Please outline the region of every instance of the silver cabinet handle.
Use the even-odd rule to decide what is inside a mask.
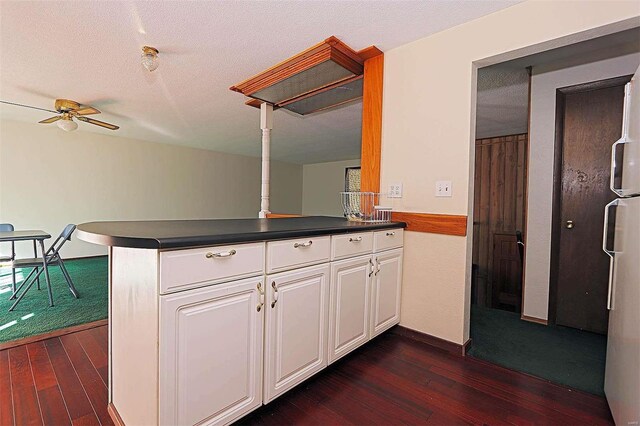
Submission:
[[[354,237],[350,238],[349,237],[349,242],[361,242],[363,238],[361,237],[363,236],[358,236],[360,237],[352,238]]]
[[[312,245],[312,241],[310,239],[310,241],[303,243],[296,243],[294,244],[294,248],[301,248],[308,247]]]
[[[567,220],[566,223],[565,227],[568,229],[573,229],[574,227],[574,222],[571,220]]]
[[[272,287],[274,291],[273,296],[273,300],[271,304],[271,307],[274,308],[278,300],[278,290],[277,285],[275,281],[272,281]]]
[[[395,232],[386,232],[386,236],[394,236],[395,234]]]
[[[369,263],[371,267],[370,271],[368,275],[370,277],[374,274],[374,270],[375,270],[373,261],[370,257],[369,262]]]
[[[381,265],[377,258],[375,260],[376,265],[376,269],[374,273],[374,275],[376,275],[380,272],[381,268]]]
[[[226,252],[220,252],[216,253],[208,252],[205,257],[209,259],[214,258],[223,258],[230,257],[236,254],[238,252],[234,249],[231,250]]]
[[[259,313],[264,305],[264,292],[262,288],[262,284],[260,281],[257,285],[257,289],[259,294],[259,302],[257,306],[257,310]]]
[[[609,203],[605,206],[604,219],[603,242],[602,246],[603,250],[610,258],[610,263],[608,283],[607,300],[607,309],[610,310],[612,309],[612,294],[613,276],[615,257],[616,251],[608,249],[608,241],[609,219],[609,212],[611,207],[619,205],[619,199],[615,199]]]

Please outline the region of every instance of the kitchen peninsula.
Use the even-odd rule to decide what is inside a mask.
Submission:
[[[404,223],[359,223],[331,217],[301,217],[297,218],[119,222],[95,222],[79,225],[77,236],[84,241],[109,246],[109,412],[116,422],[127,424],[228,424],[276,398],[338,359],[399,322]]]

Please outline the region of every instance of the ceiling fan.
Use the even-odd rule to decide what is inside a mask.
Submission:
[[[119,126],[86,117],[86,115],[98,114],[102,112],[91,106],[81,104],[75,101],[64,99],[56,99],[55,104],[55,111],[31,106],[4,101],[0,101],[2,103],[47,111],[59,114],[38,122],[41,124],[48,124],[58,122],[58,127],[66,131],[74,131],[78,126],[74,119],[84,122],[102,127],[111,130],[118,130]]]

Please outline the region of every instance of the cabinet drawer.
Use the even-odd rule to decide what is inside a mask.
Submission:
[[[373,248],[373,232],[366,232],[364,233],[337,235],[331,237],[331,260],[335,260],[367,254],[372,252]]]
[[[227,281],[264,274],[265,243],[251,243],[184,250],[164,252],[160,253],[160,292],[163,294],[214,283]]]
[[[330,253],[330,236],[317,237],[301,238],[267,243],[267,273],[271,273],[296,268],[317,264],[329,261]]]
[[[402,247],[403,245],[403,233],[404,231],[401,227],[396,229],[391,229],[380,231],[374,232],[374,252],[377,252],[390,249]]]

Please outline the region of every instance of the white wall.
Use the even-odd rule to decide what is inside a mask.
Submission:
[[[398,210],[419,212],[472,215],[473,173],[473,144],[475,137],[475,65],[489,65],[640,25],[640,7],[636,1],[591,1],[569,2],[527,1],[467,23],[385,52],[383,107],[382,188],[392,183],[403,183],[403,197],[393,207]],[[469,338],[469,315],[472,228],[469,224],[469,235],[461,237],[409,232],[406,239],[401,325],[460,344]],[[434,193],[435,182],[442,179],[452,180],[453,197],[449,198],[435,198]]]
[[[8,121],[1,121],[0,126],[0,222],[13,223],[17,229],[43,229],[56,236],[67,223],[110,220],[189,219],[241,217],[257,217],[260,199],[260,159],[97,134],[81,131],[66,133],[54,126]],[[272,211],[301,212],[302,169],[300,165],[272,162]],[[75,238],[65,247],[64,256],[76,257],[106,253],[106,248],[85,243]],[[32,252],[23,247],[20,255],[28,255]]]
[[[531,115],[529,173],[532,178],[529,180],[528,193],[526,270],[523,315],[546,320],[548,315],[552,213],[553,192],[554,142],[555,137],[556,89],[560,88],[634,73],[640,63],[640,54],[636,53],[614,58],[549,71],[544,67],[534,67],[531,82]]]
[[[360,159],[351,160],[311,164],[303,165],[302,215],[309,215],[343,216],[343,211],[338,192],[345,191],[345,169],[348,167],[360,167]]]

